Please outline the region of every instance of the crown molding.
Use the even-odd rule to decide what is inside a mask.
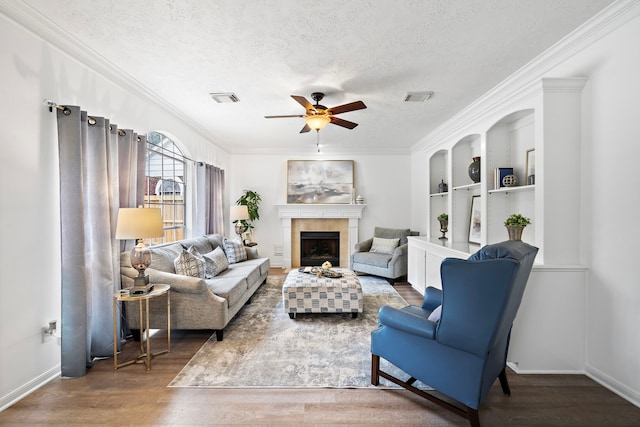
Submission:
[[[613,3],[514,73],[420,140],[410,148],[412,153],[426,151],[442,142],[451,136],[478,122],[481,118],[485,118],[492,112],[504,108],[506,104],[511,104],[531,93],[540,89],[540,81],[547,72],[623,25],[640,14],[640,3],[636,0],[620,0]]]

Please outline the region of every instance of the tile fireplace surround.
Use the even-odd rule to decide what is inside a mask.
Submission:
[[[283,235],[283,255],[282,264],[283,268],[299,267],[299,231],[340,231],[341,240],[340,255],[340,267],[348,267],[350,256],[358,239],[358,230],[359,220],[362,216],[362,212],[366,205],[362,204],[284,204],[276,206],[281,220]]]

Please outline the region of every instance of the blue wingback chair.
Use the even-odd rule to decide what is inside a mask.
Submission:
[[[511,329],[538,249],[521,241],[512,240],[483,247],[467,259],[446,258],[441,265],[442,290],[431,287],[427,288],[422,306],[409,306],[402,309],[384,306],[379,310],[379,327],[371,335],[372,369],[372,384],[377,385],[382,377],[467,418],[473,426],[480,426],[478,408],[494,382],[499,378],[504,394],[510,394],[505,368]],[[380,369],[381,356],[411,377],[405,381],[394,377]],[[463,406],[450,404],[412,385],[416,379],[458,402]]]

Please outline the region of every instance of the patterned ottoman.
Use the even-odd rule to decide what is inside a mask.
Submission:
[[[337,269],[332,269],[342,274],[339,278],[318,277],[314,274],[301,272],[297,269],[291,271],[287,276],[283,285],[283,294],[284,310],[293,320],[297,313],[351,313],[354,319],[358,314],[363,312],[363,295],[361,285],[355,273],[347,269]]]

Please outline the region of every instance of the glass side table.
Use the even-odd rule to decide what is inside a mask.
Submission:
[[[114,293],[113,300],[114,365],[114,369],[137,363],[144,363],[147,371],[151,369],[151,359],[156,356],[170,352],[170,285],[166,284],[154,284],[152,292],[142,295],[122,295],[118,292]],[[117,318],[117,306],[119,301],[137,301],[139,305],[140,333],[140,354],[134,359],[118,364],[117,345],[118,341]],[[166,294],[167,305],[167,349],[155,353],[151,353],[150,342],[149,317],[149,300],[153,298],[161,296]],[[143,319],[145,319],[146,339],[146,350],[145,345],[143,323]],[[143,301],[145,306],[145,315],[143,318]]]

